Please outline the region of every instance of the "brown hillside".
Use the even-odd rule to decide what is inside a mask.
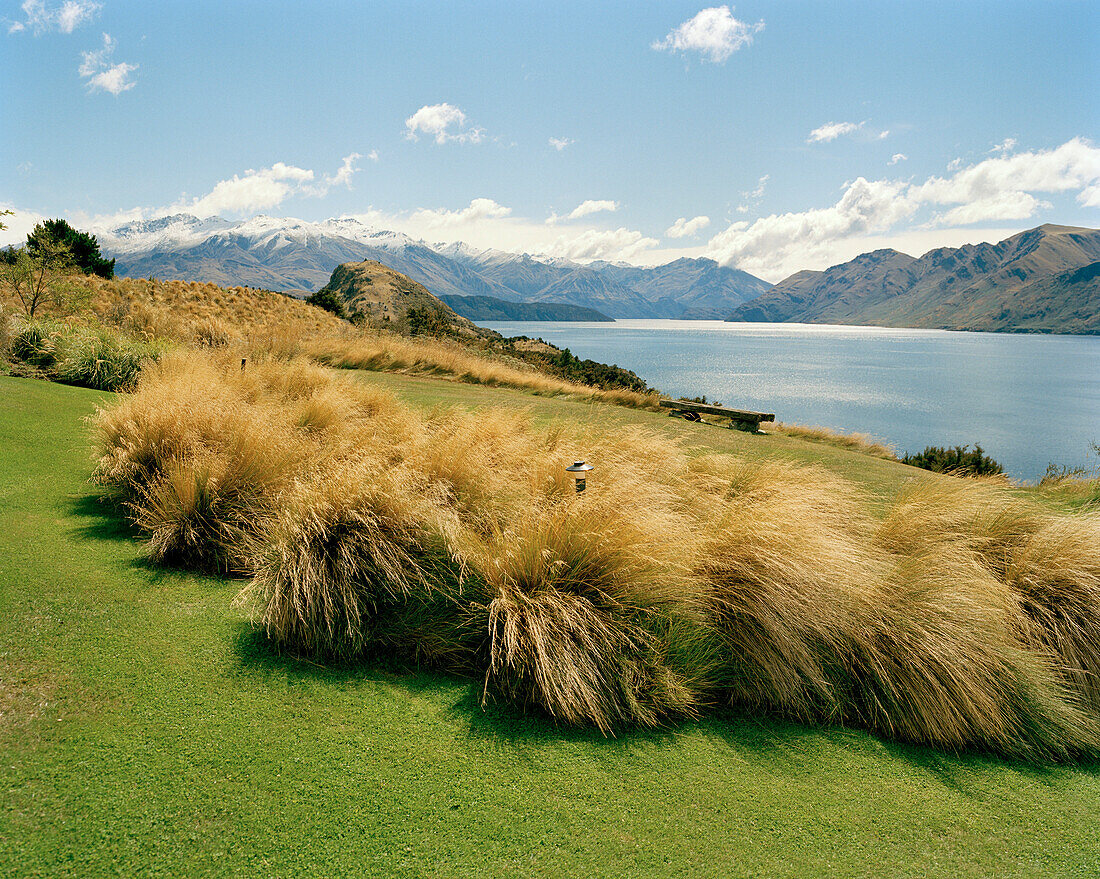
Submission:
[[[363,314],[374,325],[403,331],[408,329],[410,309],[426,309],[432,316],[432,320],[441,322],[449,329],[461,335],[486,337],[498,335],[480,327],[458,314],[419,283],[375,260],[367,260],[357,263],[343,263],[335,269],[329,282],[320,292],[332,292],[342,299],[350,314]]]

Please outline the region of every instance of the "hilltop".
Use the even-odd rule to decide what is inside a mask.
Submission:
[[[439,330],[464,336],[499,337],[499,335],[476,325],[470,320],[457,314],[452,308],[431,293],[422,285],[375,260],[344,263],[336,267],[328,283],[318,292],[335,294],[344,303],[349,315],[364,317],[373,325],[406,332],[418,322],[427,322]]]
[[[1099,333],[1100,321],[1100,230],[1047,224],[995,243],[932,250],[918,259],[891,249],[878,250],[822,271],[801,271],[782,281],[764,295],[732,312],[729,321],[797,322],[1013,332]]]

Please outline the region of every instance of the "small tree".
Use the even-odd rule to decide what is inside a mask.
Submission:
[[[52,219],[38,223],[27,237],[27,248],[33,257],[41,252],[48,253],[52,248],[63,247],[69,252],[73,265],[85,274],[94,274],[106,279],[113,278],[115,262],[113,258],[109,260],[102,257],[96,237],[75,229],[62,219]]]
[[[34,254],[28,247],[17,249],[10,248],[0,254],[0,282],[14,299],[18,301],[27,317],[33,318],[37,310],[47,303],[62,308],[72,304],[74,299],[74,290],[67,277],[74,268],[69,251],[63,246],[51,241],[42,241]]]
[[[405,317],[409,335],[423,335],[444,336],[452,333],[453,328],[447,320],[444,314],[435,308],[424,306],[413,306],[407,310]]]
[[[324,309],[343,319],[348,319],[347,311],[343,300],[333,291],[327,288],[323,288],[309,296],[306,300],[307,303]]]

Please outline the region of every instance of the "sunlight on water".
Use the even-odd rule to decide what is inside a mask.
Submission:
[[[919,451],[927,445],[980,444],[1016,478],[1037,479],[1050,462],[1075,466],[1100,463],[1089,451],[1089,442],[1100,442],[1100,337],[968,333],[934,330],[792,324],[727,323],[719,321],[621,320],[614,323],[548,322],[514,322],[485,324],[507,335],[538,336],[579,356],[630,368],[652,385],[673,396],[705,396],[731,406],[774,412],[779,420],[869,433],[903,451]]]

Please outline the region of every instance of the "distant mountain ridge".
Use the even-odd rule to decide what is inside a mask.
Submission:
[[[570,304],[550,302],[513,302],[485,296],[465,296],[442,294],[439,299],[460,315],[473,321],[566,321],[613,322],[612,318],[596,310]]]
[[[337,265],[375,259],[420,283],[435,295],[486,296],[513,302],[555,302],[595,309],[613,318],[724,318],[735,308],[769,290],[770,283],[709,259],[682,259],[651,269],[601,261],[584,265],[567,260],[489,250],[480,251],[460,243],[433,245],[396,232],[375,229],[349,217],[316,223],[261,216],[238,222],[180,214],[155,220],[130,222],[99,235],[104,252],[116,258],[116,273],[121,276],[175,278],[262,287],[305,295],[325,285]]]
[[[865,253],[848,262],[822,271],[803,271],[786,278],[762,296],[736,309],[728,319],[735,321],[793,322],[1020,332],[1100,333],[1100,230],[1047,224],[998,242],[935,249],[917,258],[889,249]]]

